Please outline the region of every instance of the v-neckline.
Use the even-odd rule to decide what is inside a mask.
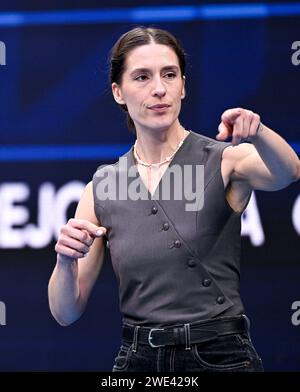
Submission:
[[[190,131],[189,132],[189,133],[185,138],[182,144],[178,150],[176,152],[173,158],[164,172],[159,181],[152,195],[147,186],[144,182],[137,167],[134,156],[133,151],[134,146],[133,145],[129,151],[129,155],[131,160],[129,167],[134,166],[137,172],[137,177],[142,187],[146,190],[148,199],[151,200],[156,199],[155,194],[156,196],[157,191],[160,191],[161,187],[161,185],[162,181],[170,167],[173,166],[180,153],[184,148],[184,147],[187,143],[188,139],[190,139],[191,135],[194,132]]]

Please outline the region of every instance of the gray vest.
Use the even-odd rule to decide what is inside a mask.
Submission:
[[[239,293],[240,263],[240,244],[241,214],[232,210],[225,197],[224,186],[220,170],[222,151],[229,143],[219,142],[191,131],[171,162],[158,187],[159,195],[153,200],[139,176],[128,177],[133,169],[137,174],[132,148],[113,165],[105,165],[99,168],[93,178],[94,202],[96,215],[102,225],[108,229],[107,234],[112,263],[119,285],[120,306],[124,322],[135,325],[154,326],[174,326],[185,323],[191,323],[221,315],[236,315],[244,312]],[[163,200],[163,180],[175,166],[183,168],[184,164],[194,168],[198,165],[204,165],[204,205],[193,211],[187,211],[188,195],[180,200],[176,196],[173,178],[170,174],[170,200]],[[123,191],[131,189],[139,190],[147,198],[134,200],[126,198]],[[125,167],[121,159],[126,158],[128,167]],[[109,186],[114,186],[110,191],[108,200],[107,193]],[[192,190],[197,189],[194,180]],[[195,170],[193,174],[195,180]]]

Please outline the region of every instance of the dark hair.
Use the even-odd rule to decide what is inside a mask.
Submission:
[[[110,82],[120,84],[122,80],[123,73],[124,73],[126,57],[130,51],[139,46],[150,44],[152,40],[154,43],[169,46],[177,55],[182,76],[185,74],[186,58],[185,52],[177,39],[170,33],[164,30],[156,28],[149,28],[141,26],[131,30],[122,35],[114,45],[110,54],[110,73],[109,71]],[[135,128],[134,123],[129,114],[126,105],[120,105],[127,113],[127,124],[130,130],[132,130],[135,134]]]

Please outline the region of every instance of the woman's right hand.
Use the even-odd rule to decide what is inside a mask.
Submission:
[[[58,259],[62,261],[73,261],[76,259],[85,257],[89,251],[91,246],[93,243],[95,238],[99,238],[106,234],[107,231],[105,227],[96,225],[87,220],[81,219],[71,218],[61,229],[57,242],[55,246],[55,250],[58,255]]]

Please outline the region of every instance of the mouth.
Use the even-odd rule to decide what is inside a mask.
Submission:
[[[158,104],[150,106],[147,108],[156,112],[163,112],[167,110],[171,105],[165,104]]]

